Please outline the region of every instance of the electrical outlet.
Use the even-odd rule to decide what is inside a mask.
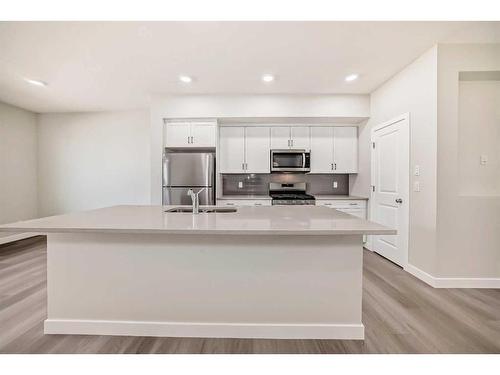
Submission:
[[[338,182],[336,181],[333,182],[333,187],[334,189],[338,188]]]
[[[415,176],[419,176],[420,174],[420,169],[419,165],[415,165],[414,174]]]
[[[244,182],[240,181],[238,183],[238,188],[241,188],[239,189],[243,188],[243,183]]]

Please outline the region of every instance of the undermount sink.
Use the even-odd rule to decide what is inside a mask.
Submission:
[[[237,212],[237,209],[235,208],[213,207],[215,208],[199,208],[199,213],[232,213]],[[175,207],[164,211],[167,213],[192,213],[193,211],[192,207]]]

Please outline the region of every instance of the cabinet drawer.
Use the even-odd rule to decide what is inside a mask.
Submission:
[[[234,199],[229,200],[223,199],[224,200],[219,200],[218,199],[217,204],[221,206],[271,206],[271,200],[264,199],[250,200],[246,199],[232,200]]]
[[[316,200],[316,205],[319,206],[324,206],[339,209],[346,208],[344,209],[355,208],[360,208],[365,209],[366,207],[366,200]]]

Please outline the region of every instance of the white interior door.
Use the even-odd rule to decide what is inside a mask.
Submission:
[[[271,149],[286,149],[290,148],[290,127],[286,126],[287,127],[277,126],[271,126]]]
[[[301,126],[294,126],[290,128],[291,130],[291,148],[295,149],[299,149],[310,150],[310,128]]]
[[[245,173],[270,173],[270,129],[267,127],[246,127],[245,132]]]
[[[219,169],[221,173],[244,173],[245,153],[245,127],[220,127],[219,134]]]
[[[344,126],[342,127],[334,127],[334,144],[333,148],[334,152],[334,169],[335,173],[358,173],[358,152],[357,127]]]
[[[371,220],[398,230],[398,235],[384,235],[372,236],[372,242],[371,246],[373,250],[397,264],[404,267],[407,263],[408,253],[409,192],[409,115],[405,115],[374,128],[372,132],[372,182],[371,205]]]
[[[311,127],[311,173],[333,173],[333,127],[319,126],[317,127]]]

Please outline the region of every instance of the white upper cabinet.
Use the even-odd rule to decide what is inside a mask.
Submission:
[[[200,148],[205,147],[216,147],[216,123],[213,121],[167,121],[164,127],[164,146],[172,148],[191,148],[196,147]]]
[[[245,127],[245,173],[270,173],[270,129],[267,127]]]
[[[290,148],[290,127],[286,126],[287,127],[277,126],[273,126],[269,129],[271,129],[271,149],[286,149]]]
[[[310,150],[310,128],[307,126],[271,126],[271,149],[303,149]]]
[[[311,127],[311,173],[357,173],[358,169],[358,152],[357,127],[330,127],[318,126],[316,127]]]
[[[167,122],[164,127],[164,147],[186,147],[190,146],[190,138],[191,134],[189,122]]]
[[[310,127],[297,126],[295,127],[291,127],[291,148],[296,149],[301,149],[310,150],[311,146],[310,141]]]
[[[221,173],[245,173],[245,127],[230,127],[220,127],[219,132],[219,168]]]
[[[334,127],[334,142],[333,146],[334,154],[334,165],[335,173],[358,173],[358,150],[357,127]]]
[[[311,127],[311,173],[334,173],[333,164],[333,141],[334,127],[322,127]]]
[[[201,121],[197,122],[191,122],[191,147],[216,147],[216,126],[214,122],[204,122]]]
[[[270,131],[269,127],[247,127],[225,126],[220,128],[219,133],[219,167],[220,173],[270,173]]]

